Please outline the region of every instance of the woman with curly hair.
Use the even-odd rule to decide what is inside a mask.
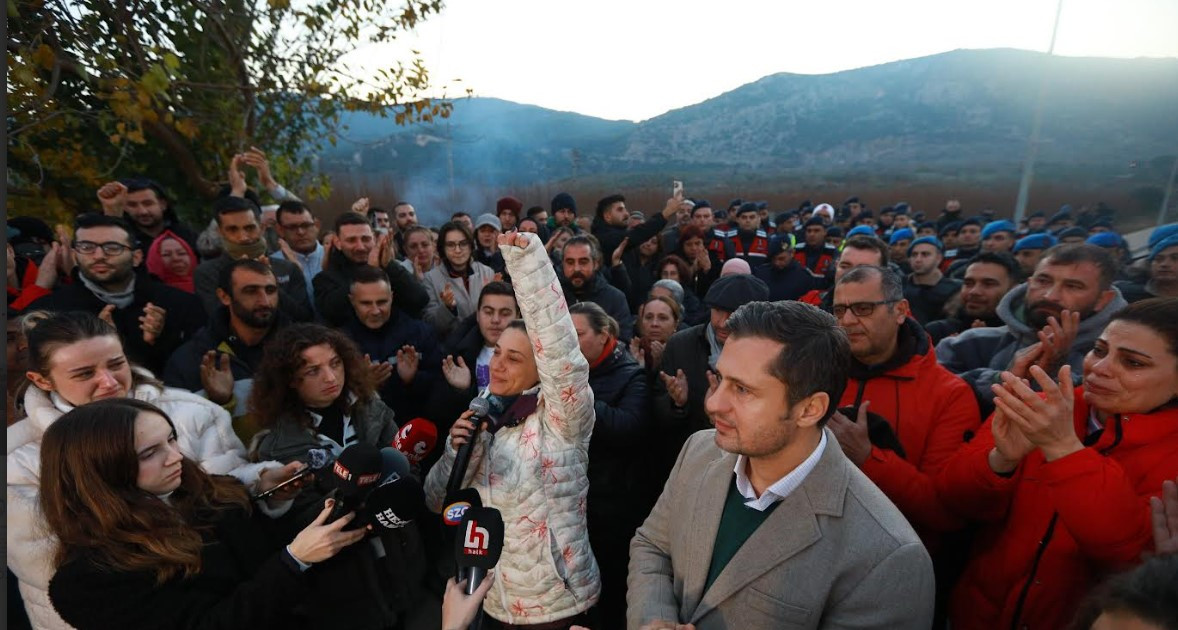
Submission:
[[[250,452],[256,458],[287,462],[300,461],[314,465],[338,456],[346,447],[357,444],[388,447],[398,431],[393,411],[377,396],[372,369],[353,341],[340,332],[317,324],[299,323],[280,330],[266,346],[256,374],[249,402],[251,411],[263,428],[251,443]],[[425,561],[421,539],[415,524],[379,533],[370,545],[358,545],[323,565],[313,578],[316,601],[306,604],[309,626],[365,630],[398,627],[410,614],[420,614],[434,606],[421,604],[429,599],[424,587]],[[306,522],[323,501],[324,490],[313,485],[296,498],[291,511],[296,522]]]
[[[132,398],[115,398],[87,403],[65,414],[46,431],[42,443],[42,474],[45,482],[40,504],[46,523],[59,542],[55,558],[56,572],[49,585],[49,596],[64,620],[80,630],[106,629],[226,627],[257,628],[282,627],[301,621],[290,610],[309,593],[306,571],[364,537],[364,530],[343,531],[353,514],[326,525],[331,506],[321,506],[317,519],[292,538],[275,536],[266,520],[253,511],[247,488],[231,477],[208,475],[197,463],[183,455],[177,443],[177,427],[162,409]]]

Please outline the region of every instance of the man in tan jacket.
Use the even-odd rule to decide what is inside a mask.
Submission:
[[[654,509],[632,541],[628,585],[628,626],[633,630],[784,628],[929,628],[933,614],[934,580],[930,557],[901,513],[841,452],[838,441],[824,428],[844,387],[850,356],[848,340],[831,315],[799,302],[753,302],[738,309],[728,321],[729,336],[716,367],[720,376],[704,403],[716,429],[698,432],[688,440]]]

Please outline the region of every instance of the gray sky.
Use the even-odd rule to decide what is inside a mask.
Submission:
[[[372,67],[411,48],[422,52],[434,83],[451,97],[463,95],[468,87],[476,94],[612,119],[641,120],[696,103],[776,72],[822,74],[965,48],[1014,48],[1047,51],[1056,4],[1055,0],[807,0],[731,0],[725,3],[684,0],[448,0],[445,10],[396,45],[361,48],[345,59],[350,65]],[[1069,56],[1178,57],[1178,0],[1064,0],[1056,53]]]

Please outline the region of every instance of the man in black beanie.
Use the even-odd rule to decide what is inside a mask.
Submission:
[[[559,227],[567,227],[573,230],[575,234],[581,234],[581,229],[575,222],[577,211],[575,199],[568,192],[559,192],[551,201],[551,212],[547,222],[550,232]]]

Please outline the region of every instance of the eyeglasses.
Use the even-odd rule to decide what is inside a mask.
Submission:
[[[444,243],[445,249],[452,250],[461,250],[466,249],[470,247],[470,243],[464,240],[462,241],[449,241]]]
[[[879,305],[889,305],[897,302],[900,300],[882,300],[871,302],[860,302],[844,305],[833,305],[832,312],[836,319],[840,319],[844,316],[848,309],[857,317],[862,318],[871,316]]]
[[[291,225],[285,225],[279,224],[284,229],[293,232],[299,232],[308,231],[312,230],[316,225],[312,222],[303,223]]]
[[[93,254],[97,249],[101,248],[104,254],[111,256],[117,256],[132,248],[130,246],[116,242],[105,242],[101,244],[89,241],[77,241],[72,246],[75,251],[85,255]]]

